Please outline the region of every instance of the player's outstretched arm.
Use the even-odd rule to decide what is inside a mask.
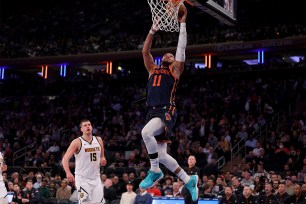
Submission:
[[[184,5],[183,7],[184,13],[178,20],[180,23],[180,27],[179,38],[176,53],[175,57],[175,61],[173,67],[175,73],[178,78],[182,73],[184,69],[185,57],[185,51],[187,43],[187,38],[186,23],[187,13],[187,9]]]
[[[142,51],[142,53],[145,67],[150,75],[153,69],[156,65],[155,65],[153,57],[151,53],[151,49],[152,43],[154,36],[155,32],[157,31],[154,27],[154,25],[153,24],[148,34],[147,35],[146,39],[145,39]]]

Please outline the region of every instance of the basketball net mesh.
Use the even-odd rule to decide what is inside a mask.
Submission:
[[[151,10],[152,16],[153,25],[154,29],[159,30],[161,30],[167,32],[179,32],[178,13],[179,8],[184,2],[184,0],[147,0]]]

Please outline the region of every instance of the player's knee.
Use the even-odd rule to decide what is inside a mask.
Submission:
[[[159,160],[161,163],[165,163],[167,160],[167,154],[166,154],[161,151],[158,153],[159,159]]]
[[[145,138],[150,137],[150,129],[145,127],[144,127],[141,132],[142,138],[145,139]]]

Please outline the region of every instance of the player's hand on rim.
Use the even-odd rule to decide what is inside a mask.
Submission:
[[[180,23],[185,23],[186,22],[187,14],[187,9],[183,4],[182,6],[184,13],[178,20]]]

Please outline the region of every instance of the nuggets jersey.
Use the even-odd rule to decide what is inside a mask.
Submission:
[[[79,138],[81,142],[81,147],[78,153],[75,154],[75,175],[77,175],[90,179],[96,179],[100,174],[100,164],[101,146],[96,136],[93,136],[91,142],[89,142],[80,137]]]
[[[154,68],[154,72],[149,78],[147,86],[147,100],[146,105],[149,107],[158,106],[171,105],[175,105],[175,94],[178,81],[173,75],[169,67],[164,67],[166,68]]]

